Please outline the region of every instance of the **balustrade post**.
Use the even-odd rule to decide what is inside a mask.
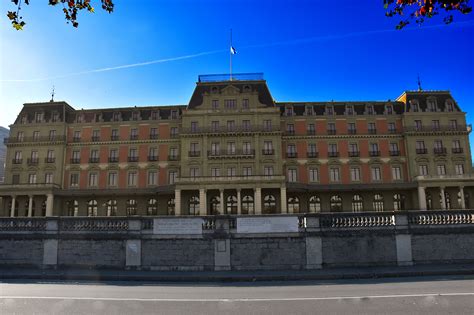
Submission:
[[[207,213],[207,196],[206,189],[203,189],[203,188],[199,190],[199,198],[200,204],[199,215],[206,215]]]
[[[224,206],[224,190],[222,189],[220,189],[220,202],[221,214],[222,214],[226,213]]]
[[[126,242],[126,267],[137,267],[141,266],[141,239],[127,239]],[[141,230],[141,220],[128,220],[128,230],[131,235],[136,234],[134,235],[139,235]]]
[[[422,210],[427,210],[426,200],[425,187],[421,186],[419,186],[418,189],[418,193],[419,209]]]
[[[260,214],[262,213],[262,202],[261,193],[261,189],[262,188],[258,187],[256,188],[255,189],[255,195],[254,199],[255,207],[255,214],[259,215]]]
[[[288,213],[287,202],[287,194],[286,187],[281,187],[280,191],[281,197],[281,213]]]

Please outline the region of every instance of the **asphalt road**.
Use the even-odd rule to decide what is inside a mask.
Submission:
[[[474,314],[474,276],[451,276],[447,277],[436,277],[333,281],[245,283],[205,284],[118,282],[98,283],[82,282],[58,282],[12,281],[0,283],[0,314],[174,314],[370,314]]]

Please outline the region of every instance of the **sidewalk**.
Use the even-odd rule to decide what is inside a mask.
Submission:
[[[81,280],[104,281],[149,281],[172,282],[227,282],[250,281],[282,281],[315,280],[362,279],[425,276],[450,275],[474,275],[474,264],[442,265],[394,266],[380,267],[346,268],[329,268],[317,270],[292,270],[270,271],[154,271],[120,270],[96,270],[74,269],[31,269],[9,268],[0,268],[0,280],[17,279],[60,280]]]

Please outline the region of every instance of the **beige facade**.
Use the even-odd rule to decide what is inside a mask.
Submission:
[[[275,102],[263,78],[259,77],[241,80],[237,74],[232,81],[226,79],[199,81],[188,105],[85,110],[76,110],[64,102],[54,102],[25,104],[6,139],[7,153],[5,184],[0,186],[0,216],[84,215],[207,215],[228,213],[247,214],[300,212],[377,211],[469,208],[474,196],[471,155],[468,137],[471,128],[466,125],[465,114],[447,91],[411,91],[403,93],[396,101],[380,102]]]

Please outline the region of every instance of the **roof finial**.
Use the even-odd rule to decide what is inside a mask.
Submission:
[[[55,86],[53,85],[51,94],[51,98],[50,102],[54,102],[55,90]]]
[[[418,76],[417,80],[418,86],[418,91],[422,91],[421,83],[419,73]]]

